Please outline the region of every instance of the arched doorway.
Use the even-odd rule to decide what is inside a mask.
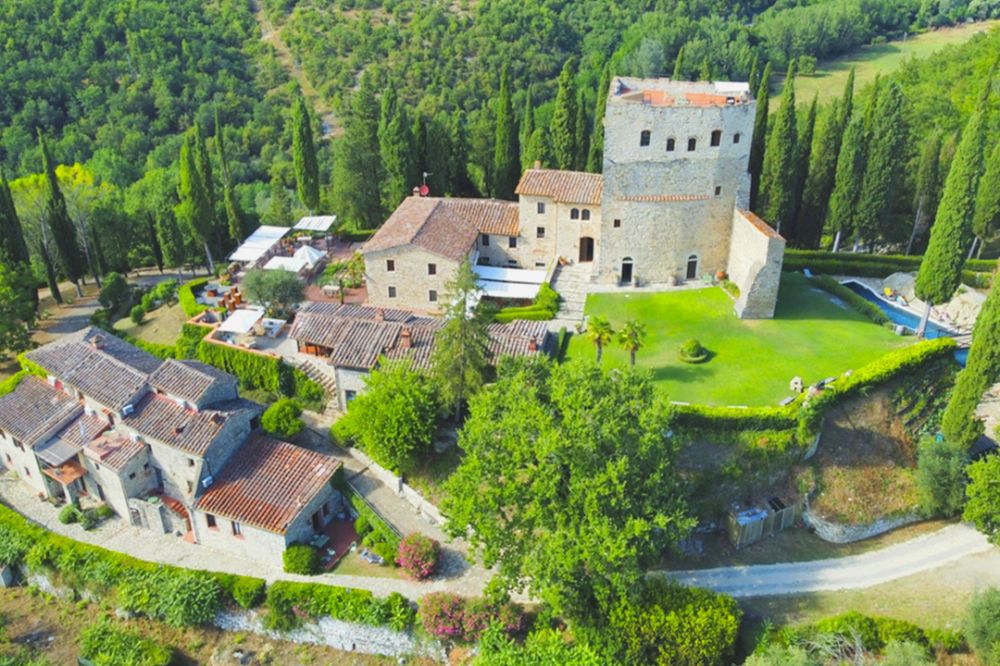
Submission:
[[[591,237],[581,237],[579,247],[579,262],[592,262],[594,255],[594,239]]]
[[[621,268],[621,284],[631,284],[633,279],[633,261],[631,257],[627,257],[622,261]]]
[[[688,256],[687,263],[686,278],[689,280],[696,279],[698,272],[698,256],[694,254]]]

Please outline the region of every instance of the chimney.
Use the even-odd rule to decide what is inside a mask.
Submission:
[[[182,425],[178,425],[173,428],[173,434],[175,435],[179,435],[183,433],[184,431],[184,426]]]
[[[216,412],[211,415],[211,420],[214,424],[219,425],[223,424],[226,420],[224,415],[218,412]]]
[[[404,326],[400,331],[399,340],[399,349],[409,350],[412,346],[412,337],[411,330],[408,326]]]
[[[381,323],[385,321],[385,316],[383,308],[377,308],[375,312],[375,321]]]
[[[533,168],[537,170],[537,169],[541,169],[541,161],[539,160],[535,160]]]
[[[420,187],[418,186],[414,186],[411,191],[411,195],[415,197],[419,197],[421,194]]]
[[[96,350],[100,350],[104,348],[104,340],[103,336],[99,335],[95,335],[91,340],[92,347]]]
[[[528,352],[538,352],[538,344],[537,339],[533,338],[528,341]]]

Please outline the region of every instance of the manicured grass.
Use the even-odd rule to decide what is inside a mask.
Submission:
[[[674,401],[723,405],[774,405],[789,394],[789,381],[799,375],[808,385],[866,364],[893,349],[910,343],[853,311],[833,303],[828,293],[812,289],[803,275],[792,273],[783,274],[776,317],[771,320],[739,320],[734,314],[732,300],[719,288],[653,293],[592,294],[587,299],[586,313],[606,317],[616,329],[631,318],[646,324],[646,344],[637,354],[637,365],[650,370],[654,381]],[[681,363],[676,353],[683,342],[695,337],[712,353],[709,361],[699,364]],[[594,359],[595,347],[584,333],[572,337],[567,355],[568,359]],[[605,366],[627,366],[629,355],[614,342],[604,352]]]
[[[918,58],[927,56],[948,45],[961,43],[978,33],[1000,25],[1000,21],[993,20],[930,31],[901,40],[863,47],[857,51],[842,57],[818,63],[815,74],[810,76],[796,76],[795,81],[796,98],[805,104],[816,94],[821,103],[841,96],[849,72],[852,66],[856,68],[856,90],[874,81],[876,75],[883,75],[895,71],[905,59],[912,57]],[[772,94],[771,110],[776,110],[780,95]],[[775,88],[780,90],[783,75]]]
[[[130,335],[152,343],[171,345],[175,343],[182,333],[182,326],[189,319],[179,304],[175,304],[170,306],[164,305],[147,314],[143,322],[137,325],[132,322],[130,318],[126,317],[117,321],[114,326]]]

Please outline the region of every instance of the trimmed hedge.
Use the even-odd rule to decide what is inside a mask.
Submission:
[[[853,309],[877,324],[886,325],[890,323],[890,319],[876,304],[869,301],[827,275],[818,275],[811,281],[818,287],[830,293],[845,302]]]
[[[528,306],[503,308],[494,315],[494,321],[501,323],[508,323],[515,320],[521,320],[544,321],[553,319],[558,311],[560,298],[559,294],[547,283],[543,283],[532,304]]]
[[[4,396],[16,389],[20,382],[31,374],[31,373],[25,370],[20,370],[10,377],[0,383],[0,397]]]
[[[285,363],[280,357],[266,355],[219,343],[202,340],[197,345],[196,353],[199,360],[231,374],[237,377],[242,385],[252,388],[259,388],[291,397],[301,398],[305,402],[313,403],[320,402],[325,399],[325,393],[320,385],[299,370]],[[185,329],[186,335],[189,329]]]
[[[194,290],[203,288],[208,282],[208,277],[194,279],[183,284],[177,289],[177,297],[180,305],[188,317],[194,317],[209,309],[209,306],[197,302]]]
[[[837,253],[789,249],[785,251],[783,269],[793,271],[807,268],[816,273],[820,273],[882,278],[896,272],[913,272],[919,269],[922,257],[918,256]],[[977,288],[985,288],[989,287],[995,262],[987,260],[971,260],[965,262],[962,274],[962,283]]]
[[[300,544],[289,545],[283,553],[283,570],[287,573],[310,576],[319,574],[321,570],[320,553],[316,548],[308,544]]]
[[[266,602],[267,614],[263,617],[265,626],[269,629],[286,631],[302,626],[303,616],[313,619],[325,617],[351,622],[356,622],[377,626],[388,626],[401,632],[412,626],[415,616],[415,611],[408,601],[398,593],[393,593],[384,599],[376,598],[370,591],[335,587],[319,584],[278,581],[268,587]]]
[[[160,359],[164,360],[177,358],[177,346],[150,342],[130,335],[123,331],[114,328],[111,332],[130,344],[143,350]]]
[[[43,378],[47,378],[48,372],[41,366],[27,358],[26,352],[22,352],[17,357],[21,369],[35,376]]]
[[[355,525],[364,529],[358,530],[358,536],[371,545],[373,549],[389,563],[393,564],[401,542],[401,535],[397,532],[367,505],[363,498],[358,495],[353,489],[347,486],[346,493],[349,497],[352,505],[359,517]]]
[[[751,407],[747,408],[710,406],[689,404],[687,405],[672,405],[677,423],[680,427],[727,431],[750,430],[781,430],[794,429],[798,423],[795,407]]]

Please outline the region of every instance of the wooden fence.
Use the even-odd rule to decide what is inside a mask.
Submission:
[[[727,514],[727,530],[731,543],[738,549],[781,531],[793,525],[802,514],[803,504],[800,500],[788,506],[778,498],[771,498],[767,503],[767,508],[758,511],[758,515],[748,520],[740,518],[741,513],[733,512]]]

